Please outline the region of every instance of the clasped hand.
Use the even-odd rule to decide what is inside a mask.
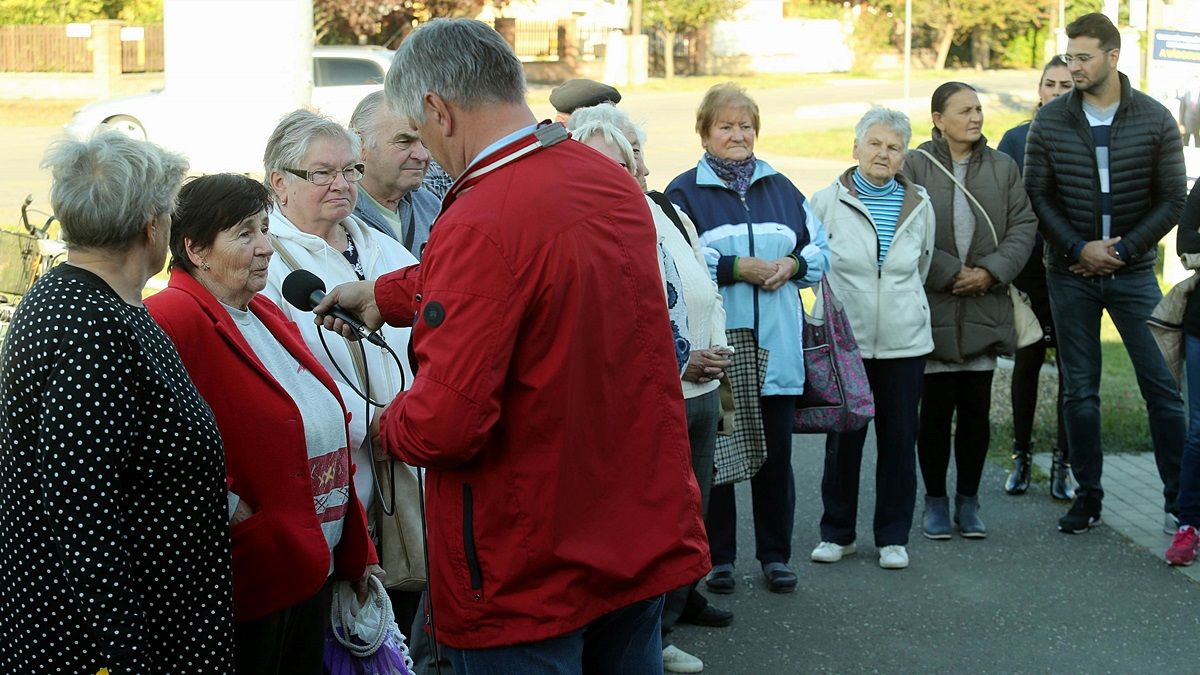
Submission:
[[[709,348],[691,350],[687,366],[682,376],[683,380],[695,383],[706,383],[720,378],[731,363],[730,357],[733,352],[725,348]]]
[[[1069,267],[1070,272],[1086,277],[1111,275],[1127,264],[1117,256],[1115,246],[1121,239],[1121,236],[1107,239],[1091,241],[1086,243],[1079,257],[1079,262]]]
[[[795,259],[789,256],[773,260],[766,260],[756,257],[748,256],[737,258],[737,269],[740,280],[763,288],[769,291],[779,290],[795,273],[797,268],[797,263]]]
[[[988,270],[984,268],[964,265],[955,277],[951,291],[954,295],[965,296],[982,296],[994,285],[996,280]]]

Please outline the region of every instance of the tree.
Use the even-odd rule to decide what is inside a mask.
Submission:
[[[1010,34],[1016,26],[1039,26],[1048,19],[1048,8],[1042,0],[914,0],[912,7],[914,25],[925,25],[933,34],[933,45],[936,50],[936,68],[944,69],[952,46],[973,35],[985,37]],[[904,0],[887,0],[883,5],[898,16],[903,16]]]
[[[162,0],[59,0],[53,3],[42,0],[0,0],[0,25],[48,25],[108,19],[120,19],[132,23],[150,23],[162,21]]]
[[[483,8],[486,0],[314,0],[314,25],[317,41],[323,43],[337,43],[352,42],[362,44],[379,44],[393,46],[411,31],[414,23],[424,22],[437,17],[476,16]],[[498,8],[507,4],[508,0],[493,0],[492,4]]]
[[[675,39],[678,34],[701,29],[714,21],[730,17],[734,12],[745,4],[745,0],[644,0],[643,17],[646,24],[653,26],[657,34],[664,44],[664,64],[665,76],[668,80],[674,77],[674,49]]]

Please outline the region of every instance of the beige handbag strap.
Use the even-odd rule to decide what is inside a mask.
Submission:
[[[930,160],[932,164],[944,173],[966,196],[974,205],[983,216],[992,234],[995,245],[999,248],[999,240],[994,226],[987,212],[969,190],[958,180],[956,176],[928,152],[918,147],[916,151]]]

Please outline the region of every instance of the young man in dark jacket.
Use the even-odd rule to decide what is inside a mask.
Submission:
[[[1177,387],[1144,322],[1162,297],[1154,271],[1157,242],[1175,225],[1187,193],[1180,135],[1173,117],[1161,104],[1132,88],[1127,77],[1117,71],[1121,35],[1106,16],[1097,13],[1082,16],[1067,27],[1068,52],[1064,55],[1076,87],[1043,107],[1031,126],[1026,151],[1024,179],[1047,246],[1047,281],[1054,319],[1059,331],[1064,387],[1064,418],[1073,455],[1072,463],[1079,486],[1074,504],[1057,526],[1064,533],[1079,533],[1100,522],[1102,457],[1099,390],[1101,359],[1099,329],[1101,312],[1107,310],[1119,331],[1131,359],[1149,412],[1150,431],[1163,488],[1168,531],[1174,532],[1180,454],[1184,439],[1184,411]]]

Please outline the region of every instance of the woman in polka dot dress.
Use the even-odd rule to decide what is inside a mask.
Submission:
[[[112,673],[232,673],[233,621],[225,472],[222,445],[212,413],[197,392],[167,336],[154,323],[140,301],[147,279],[162,269],[169,241],[170,213],[187,168],[185,159],[112,131],[86,142],[64,141],[50,148],[44,163],[54,173],[51,200],[68,244],[68,262],[42,277],[20,303],[0,356],[0,612],[0,673]]]

